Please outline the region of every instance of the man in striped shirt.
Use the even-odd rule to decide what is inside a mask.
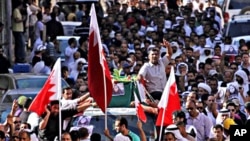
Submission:
[[[83,16],[82,19],[82,24],[80,26],[76,26],[74,30],[74,36],[88,37],[89,33],[89,20],[87,16]]]

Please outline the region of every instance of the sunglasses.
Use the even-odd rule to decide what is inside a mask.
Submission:
[[[198,107],[196,108],[202,110],[204,108],[202,107]]]
[[[234,110],[236,109],[227,109],[230,110],[232,112],[236,111]]]
[[[21,123],[21,121],[14,121],[14,124]]]
[[[240,50],[243,52],[247,52],[249,50]]]
[[[83,65],[83,63],[78,63],[78,65]]]
[[[191,111],[195,108],[187,108],[186,107],[187,111]]]

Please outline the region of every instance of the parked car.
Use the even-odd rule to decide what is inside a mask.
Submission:
[[[235,15],[244,14],[249,14],[250,12],[250,1],[248,0],[224,0],[222,6],[222,10],[224,13],[224,19],[226,23]]]
[[[246,43],[250,41],[250,36],[248,35],[244,36],[240,36],[232,38],[232,44],[238,47],[239,47],[240,43],[239,45],[239,40],[244,39]]]
[[[37,94],[40,90],[40,88],[26,88],[22,89],[16,89],[8,90],[5,95],[4,94],[1,100],[0,107],[0,113],[1,117],[0,119],[0,123],[3,123],[5,120],[7,116],[11,110],[12,105],[13,101],[17,99],[21,96],[29,97],[33,99],[34,99]]]
[[[61,22],[64,30],[64,36],[73,36],[75,27],[81,25],[81,22],[77,22],[67,21],[63,21]]]
[[[101,134],[102,141],[105,141],[105,136],[103,132],[105,129],[104,122],[105,124],[105,117],[103,112],[98,108],[94,108],[90,107],[85,111],[83,115],[75,117],[73,119],[71,123],[71,130],[79,129],[81,127],[89,128],[88,129],[90,133],[97,133]],[[128,121],[128,129],[139,135],[137,124],[138,118],[136,114],[136,109],[134,108],[121,108],[117,107],[119,108],[107,108],[107,128],[109,129],[110,133],[113,137],[117,134],[115,130],[114,129],[114,124],[117,117],[125,117]],[[146,137],[147,135],[147,140],[149,140],[156,137],[155,135],[156,131],[154,117],[151,115],[147,115],[147,122],[143,123],[143,127]]]
[[[6,116],[6,112],[8,114],[10,110],[13,100],[18,98],[20,96],[25,96],[29,97],[34,98],[43,86],[46,81],[48,77],[48,75],[40,75],[42,74],[37,75],[32,73],[16,73],[12,74],[0,74],[0,113],[1,117],[2,117],[0,121],[2,122],[2,120],[6,118],[4,115]],[[62,88],[69,86],[66,81],[62,79]]]
[[[250,15],[236,15],[232,17],[232,18],[227,25],[225,29],[226,29],[225,32],[225,36],[231,36],[233,38],[238,36],[242,36],[249,35],[250,31]]]

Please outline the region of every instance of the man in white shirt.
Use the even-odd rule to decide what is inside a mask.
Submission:
[[[70,38],[68,41],[68,45],[70,46],[66,47],[64,54],[65,54],[65,60],[64,64],[65,63],[64,65],[68,67],[69,67],[69,66],[73,61],[74,63],[74,58],[73,54],[77,51],[78,48],[75,46],[77,46],[77,42],[75,38]]]
[[[163,58],[160,58],[159,50],[156,48],[152,48],[149,52],[148,59],[149,57],[149,62],[145,63],[140,70],[138,75],[137,78],[140,82],[145,82],[146,88],[146,89],[151,95],[155,100],[160,100],[160,99],[166,83],[167,81],[165,69],[169,62],[170,58],[172,55],[172,49],[167,41],[164,40],[164,44],[167,48],[168,52],[166,54]]]

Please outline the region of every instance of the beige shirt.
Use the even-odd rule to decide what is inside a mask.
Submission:
[[[165,55],[163,58],[159,59],[159,63],[156,65],[153,64],[149,62],[144,64],[140,70],[139,73],[139,75],[142,75],[146,81],[146,87],[149,92],[150,93],[156,91],[164,92],[163,91],[164,89],[167,81],[165,69],[169,62],[169,61]]]
[[[22,16],[19,9],[17,8],[15,8],[13,12],[13,20],[12,24],[13,22],[12,29],[13,31],[18,32],[23,32],[24,31],[24,27],[23,22],[16,22],[15,19],[17,19],[21,20],[22,18]]]

